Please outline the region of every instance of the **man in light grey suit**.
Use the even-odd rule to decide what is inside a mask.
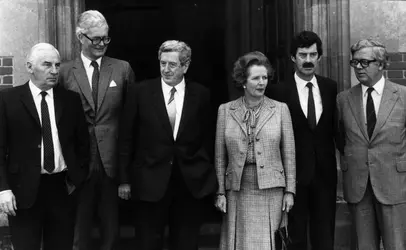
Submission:
[[[348,90],[341,93],[337,96],[337,102],[339,117],[340,131],[344,144],[340,151],[343,155],[341,166],[343,172],[344,186],[344,196],[349,205],[356,231],[358,250],[378,250],[381,238],[385,249],[406,250],[406,99],[406,88],[383,78],[383,71],[387,64],[387,54],[385,46],[373,39],[359,41],[351,47],[352,59],[349,64],[354,68],[355,74],[360,83]]]
[[[74,249],[91,249],[91,232],[93,221],[93,214],[97,214],[100,218],[101,234],[101,250],[114,249],[118,236],[118,186],[115,180],[117,165],[117,144],[119,119],[127,89],[134,81],[134,74],[128,62],[104,56],[111,39],[108,35],[109,27],[103,15],[99,11],[90,10],[82,13],[79,17],[76,29],[76,34],[82,45],[81,56],[75,60],[62,65],[60,72],[60,83],[66,88],[80,93],[83,108],[86,116],[90,137],[91,152],[90,171],[88,179],[80,193],[76,223]]]

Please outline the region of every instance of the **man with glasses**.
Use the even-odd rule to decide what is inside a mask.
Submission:
[[[343,154],[342,163],[344,196],[348,204],[356,230],[358,250],[379,250],[381,238],[385,249],[406,250],[406,128],[406,87],[396,84],[384,78],[383,72],[387,65],[387,52],[385,46],[379,42],[371,39],[359,41],[351,46],[352,59],[350,63],[359,82],[357,85],[337,95],[337,103],[341,136],[343,140],[343,148],[339,151]]]
[[[114,249],[118,236],[118,201],[116,175],[118,162],[117,145],[119,118],[124,102],[124,98],[128,88],[135,80],[133,70],[128,62],[104,56],[111,39],[108,35],[109,27],[103,15],[99,11],[89,10],[79,16],[76,28],[76,34],[81,44],[81,53],[79,58],[62,65],[60,75],[60,83],[66,88],[80,93],[90,135],[90,172],[86,183],[80,191],[75,232],[74,249],[86,250],[91,248],[91,233],[95,214],[100,218],[101,250]]]

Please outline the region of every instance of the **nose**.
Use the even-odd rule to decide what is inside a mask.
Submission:
[[[312,61],[310,60],[311,58],[310,54],[307,54],[305,60],[307,62]]]
[[[59,72],[59,68],[58,67],[54,65],[55,66],[52,66],[51,70],[51,74],[58,74]]]
[[[169,71],[169,64],[165,64],[164,71],[167,72]]]
[[[105,44],[103,40],[103,38],[99,43],[100,46],[104,46]]]

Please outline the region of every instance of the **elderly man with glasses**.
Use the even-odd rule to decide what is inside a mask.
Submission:
[[[350,89],[341,93],[337,97],[337,101],[340,131],[343,144],[340,150],[343,155],[341,165],[343,176],[344,197],[348,203],[356,230],[358,250],[379,250],[381,238],[385,249],[402,250],[406,249],[406,131],[406,87],[396,84],[384,78],[383,71],[387,65],[387,52],[385,46],[379,42],[371,39],[357,41],[351,48],[352,59],[349,64],[353,67],[359,83]]]
[[[115,180],[117,165],[117,145],[119,118],[128,87],[133,83],[135,79],[133,70],[128,62],[104,56],[111,39],[108,35],[109,27],[103,15],[99,11],[89,10],[79,16],[76,28],[76,34],[81,44],[81,53],[79,58],[62,65],[60,73],[60,83],[66,88],[78,92],[81,97],[90,135],[90,171],[87,181],[80,191],[75,232],[74,249],[90,249],[92,224],[94,220],[93,213],[100,218],[101,250],[115,249],[118,236],[118,186]]]

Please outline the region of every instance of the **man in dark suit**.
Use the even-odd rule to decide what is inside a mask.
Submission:
[[[90,10],[82,13],[79,17],[76,29],[76,34],[81,43],[82,48],[80,57],[61,66],[60,83],[66,88],[79,93],[81,97],[90,135],[90,147],[91,157],[89,178],[80,194],[75,233],[74,249],[86,250],[91,248],[91,233],[94,220],[94,214],[98,215],[100,221],[101,243],[101,250],[114,250],[118,237],[118,200],[116,175],[117,169],[117,142],[120,113],[124,104],[124,99],[127,89],[135,80],[134,73],[128,62],[104,56],[111,39],[108,35],[109,27],[103,15],[99,11]]]
[[[338,114],[341,134],[344,139],[343,162],[342,162],[344,197],[348,204],[356,230],[357,250],[379,250],[381,238],[385,249],[406,250],[406,109],[406,88],[384,78],[383,72],[387,65],[387,52],[384,44],[372,39],[363,39],[351,46],[352,59],[350,63],[358,80],[359,84],[346,91],[341,92],[337,97]]]
[[[295,65],[295,74],[285,83],[271,87],[269,91],[269,97],[287,103],[291,113],[296,147],[296,176],[297,184],[296,188],[295,205],[289,213],[289,233],[292,239],[289,249],[307,249],[308,244],[307,239],[309,228],[310,242],[313,250],[334,250],[334,238],[337,176],[335,151],[336,119],[335,99],[337,94],[337,85],[335,81],[315,74],[316,69],[322,55],[322,43],[318,35],[310,31],[303,31],[293,39],[291,49],[291,59]]]
[[[136,86],[129,95],[124,111],[120,132],[120,174],[121,184],[119,188],[119,196],[126,199],[131,196],[136,202],[136,234],[139,240],[139,250],[157,250],[163,248],[164,227],[169,223],[169,248],[175,250],[189,250],[198,249],[198,238],[202,214],[203,198],[216,191],[216,181],[215,172],[212,162],[213,146],[213,132],[210,111],[210,100],[209,91],[201,85],[184,79],[184,75],[187,71],[191,60],[191,48],[182,41],[165,41],[159,49],[159,58],[161,78],[145,81]]]
[[[8,214],[11,230],[13,244],[16,250],[39,250],[43,241],[42,249],[46,250],[61,249],[72,250],[76,192],[86,178],[88,167],[88,158],[89,148],[88,133],[79,96],[75,93],[56,86],[58,78],[60,63],[59,53],[51,44],[39,43],[32,48],[27,58],[26,66],[30,76],[30,81],[23,85],[0,92],[0,209]]]

